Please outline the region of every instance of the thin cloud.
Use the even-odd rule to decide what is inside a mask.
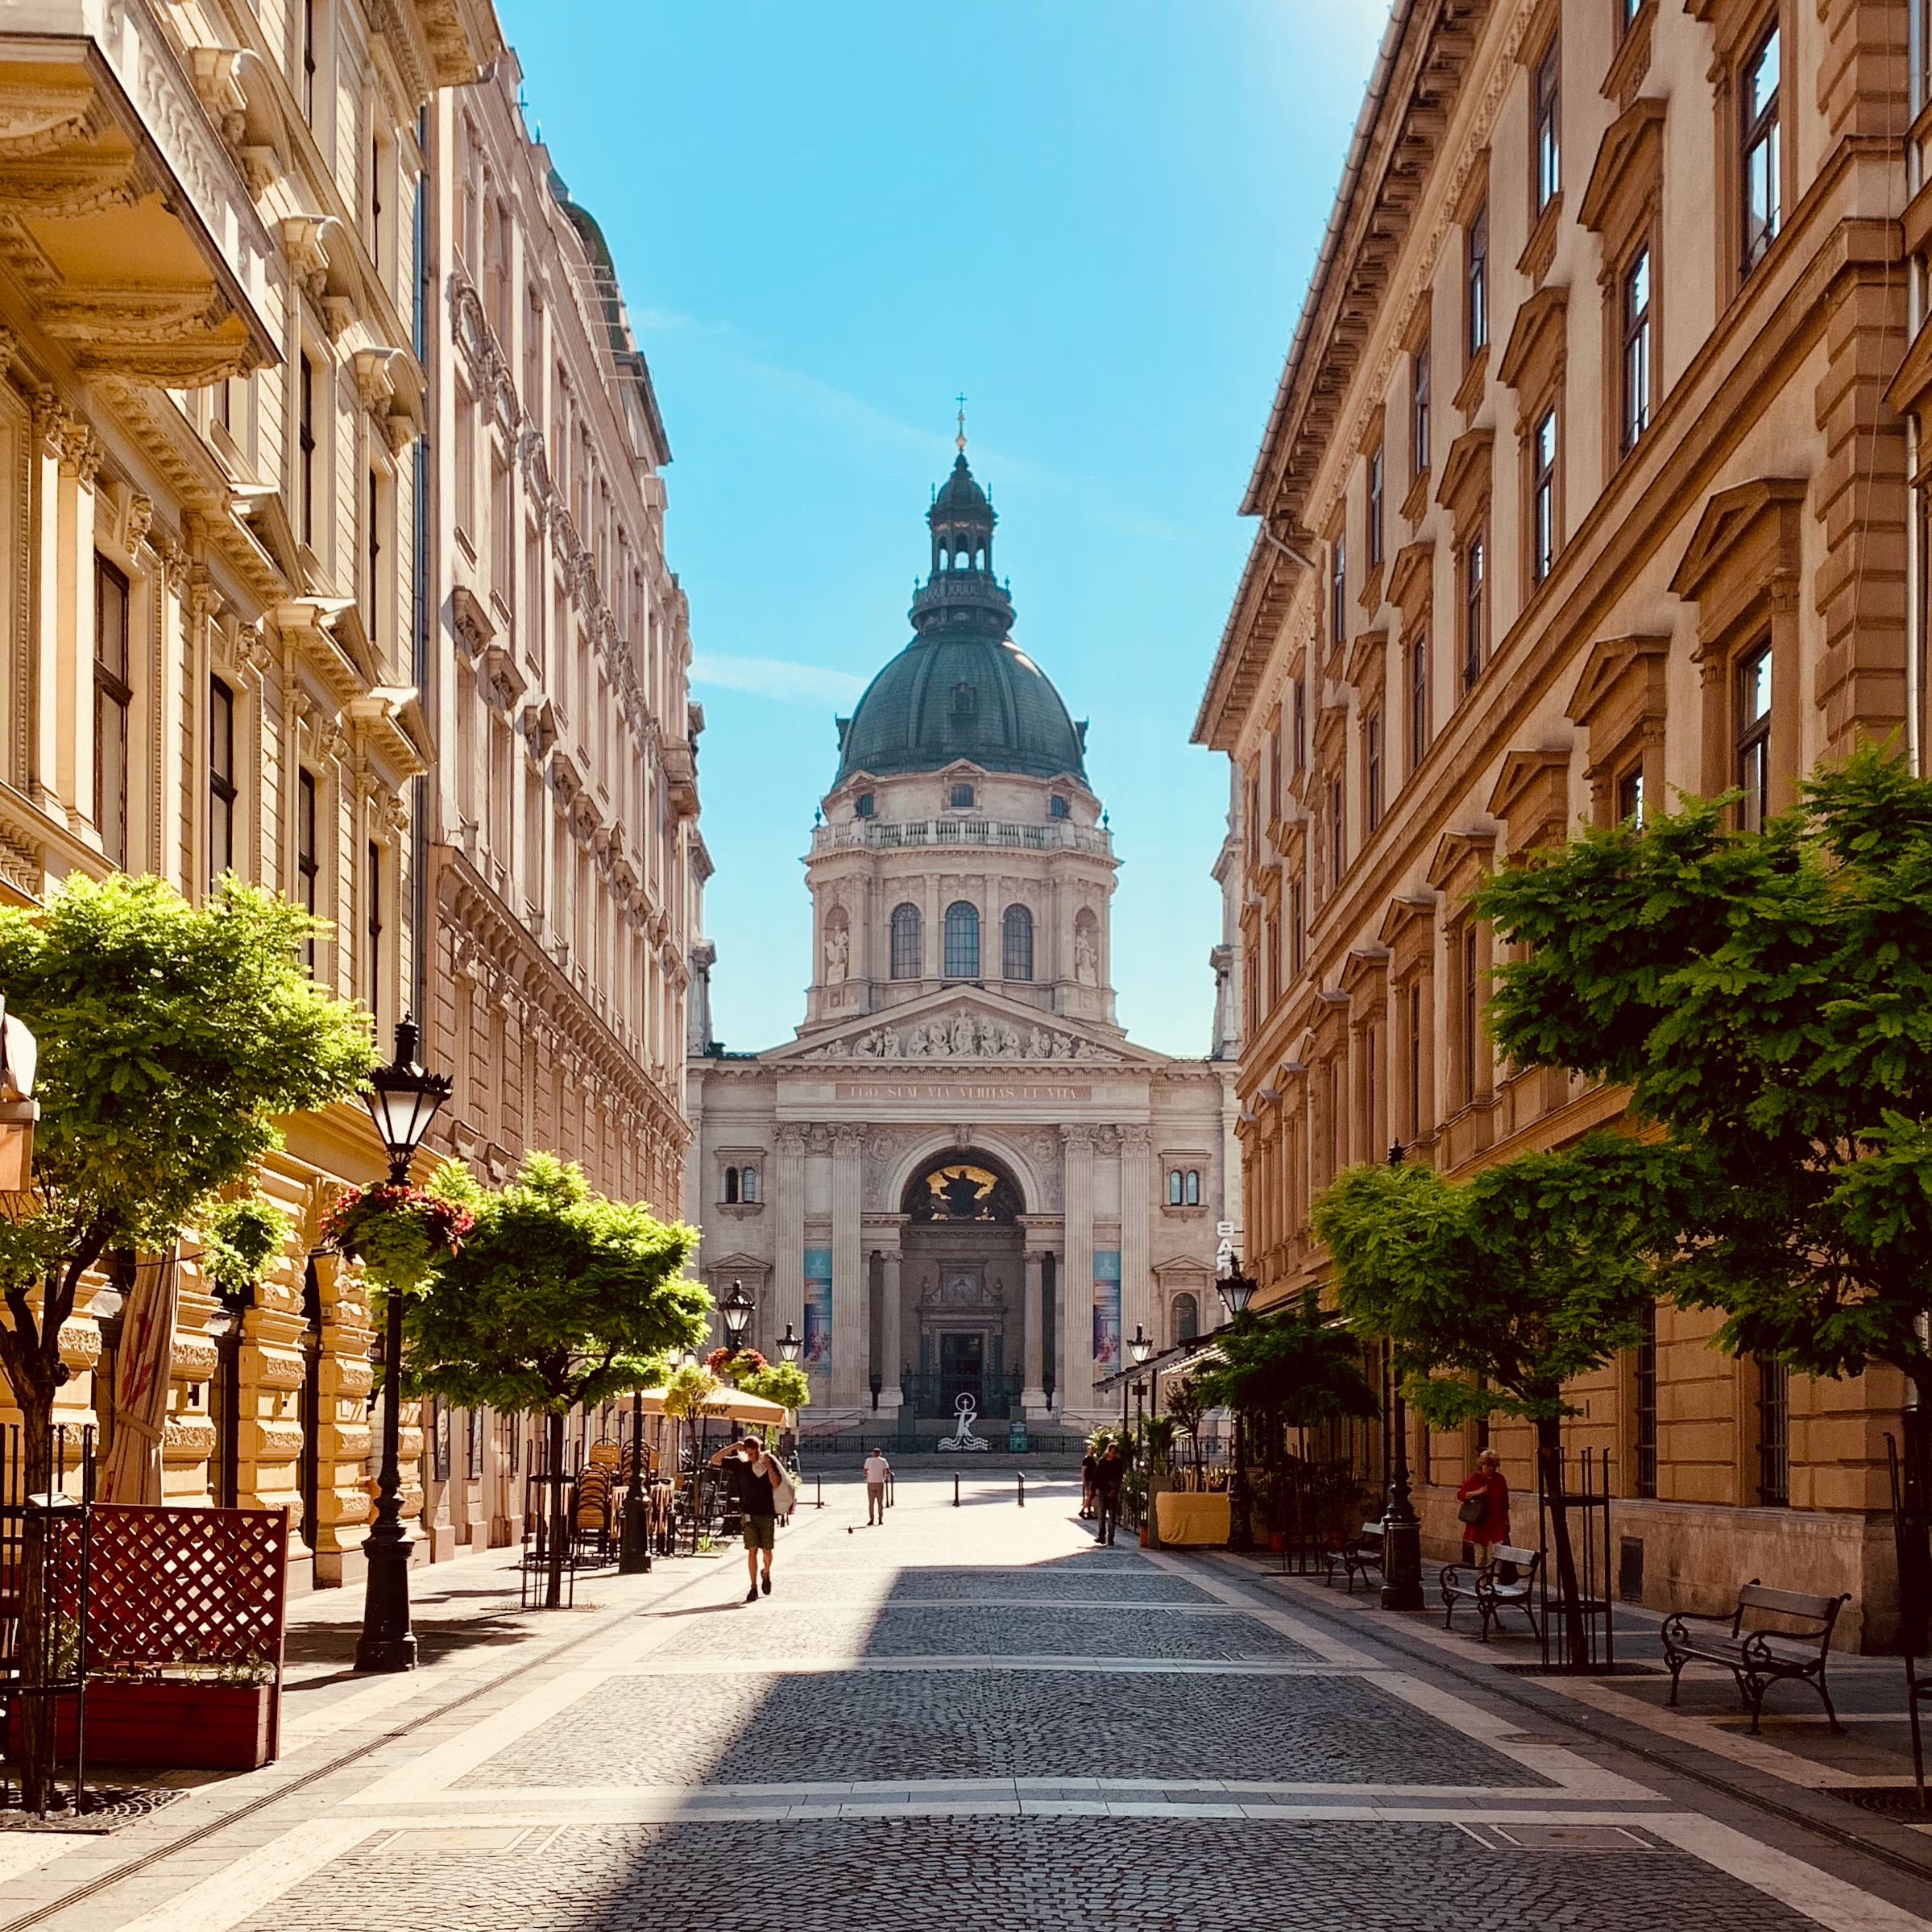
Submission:
[[[782,703],[820,706],[851,704],[862,694],[867,681],[854,674],[789,661],[704,653],[694,656],[689,673],[690,682],[759,695]]]

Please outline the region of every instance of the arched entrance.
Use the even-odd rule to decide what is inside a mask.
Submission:
[[[1024,1280],[1021,1188],[1005,1164],[978,1150],[952,1150],[929,1159],[913,1177],[902,1196],[902,1279],[906,1303],[901,1333],[909,1339],[911,1373],[904,1378],[904,1395],[916,1416],[951,1417],[960,1395],[972,1395],[981,1416],[1003,1418],[1011,1415],[1021,1390]]]

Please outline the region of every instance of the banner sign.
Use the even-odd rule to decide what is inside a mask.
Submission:
[[[804,1323],[802,1365],[809,1372],[829,1370],[831,1344],[832,1250],[829,1248],[806,1248],[804,1251]]]
[[[1093,1256],[1092,1309],[1093,1332],[1093,1358],[1096,1366],[1109,1372],[1119,1366],[1121,1354],[1121,1254],[1117,1250],[1095,1250]]]

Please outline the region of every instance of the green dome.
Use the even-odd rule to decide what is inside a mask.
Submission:
[[[939,631],[918,637],[874,678],[849,721],[841,721],[841,759],[837,784],[860,770],[879,777],[942,769],[956,760],[967,759],[987,769],[1048,779],[1068,773],[1084,784],[1083,729],[1075,724],[1057,690],[1040,669],[1010,641],[975,630]]]

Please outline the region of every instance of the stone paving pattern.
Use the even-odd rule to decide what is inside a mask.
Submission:
[[[1264,1927],[1380,1932],[1818,1932],[1814,1922],[1674,1851],[1494,1852],[1446,1823],[1239,1823],[1212,1820],[1001,1819],[966,1817],[741,1826],[565,1828],[541,1845],[500,1853],[390,1849],[305,1884],[243,1926],[243,1932],[418,1932],[426,1924],[504,1932],[1242,1932]]]
[[[895,1603],[975,1602],[992,1599],[1070,1604],[1121,1602],[1142,1605],[1200,1606],[1211,1601],[1189,1579],[1158,1573],[1142,1566],[1139,1570],[1039,1568],[1024,1569],[918,1569],[893,1572],[855,1565],[840,1569],[801,1570],[787,1566],[782,1576],[788,1601],[802,1603],[840,1602],[881,1598]]]
[[[794,1675],[731,1673],[616,1678],[459,1780],[459,1789],[631,1783],[777,1782],[944,1777],[1159,1777],[1179,1786],[1199,1779],[1547,1787],[1547,1780],[1360,1680],[1349,1677],[1154,1673],[1088,1676],[1077,1671],[908,1670]]]

